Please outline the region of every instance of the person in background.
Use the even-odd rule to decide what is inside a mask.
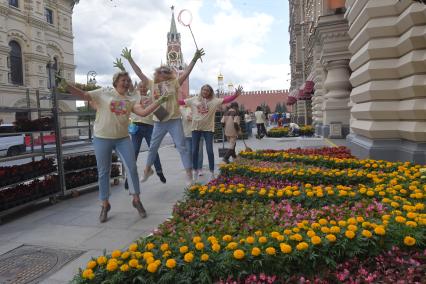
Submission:
[[[188,150],[189,159],[192,161],[192,112],[190,107],[188,106],[180,106],[180,110],[182,115],[182,121],[185,138],[185,144]],[[200,140],[200,148],[198,158],[198,167],[202,169],[203,163],[203,148],[202,143],[204,142]],[[196,182],[197,177],[194,177],[194,178]]]
[[[256,107],[255,116],[257,129],[257,133],[256,138],[261,139],[266,135],[266,129],[265,125],[266,121],[266,117],[260,106]]]
[[[252,119],[250,114],[249,111],[246,111],[244,117],[246,125],[246,131],[248,135],[248,137],[251,137],[252,135]]]
[[[133,146],[135,152],[135,156],[136,160],[137,160],[143,139],[145,139],[147,146],[149,147],[151,143],[151,139],[154,126],[153,116],[154,115],[150,114],[144,117],[139,116],[135,114],[132,114],[132,123],[136,126],[134,132],[135,133],[130,133]],[[138,100],[145,107],[149,105],[152,101],[151,93],[148,87],[148,81],[138,83],[138,94],[136,93],[134,98]],[[163,173],[162,167],[159,155],[157,154],[154,163],[154,165],[157,175],[162,183],[166,183],[166,179]],[[128,189],[128,183],[126,178],[125,184],[125,188]]]
[[[129,184],[129,191],[133,197],[132,204],[137,210],[141,217],[145,218],[147,214],[140,200],[140,191],[139,180],[133,147],[129,135],[128,128],[128,124],[131,112],[133,112],[140,116],[147,116],[168,99],[165,95],[147,106],[144,106],[128,97],[129,90],[132,85],[129,74],[125,71],[121,71],[114,74],[112,82],[114,88],[103,88],[87,92],[80,89],[68,83],[65,79],[58,76],[56,79],[60,81],[60,85],[68,89],[71,94],[76,96],[85,101],[95,101],[97,111],[94,126],[94,134],[93,143],[97,164],[99,188],[99,197],[102,203],[99,219],[101,223],[107,222],[107,215],[111,208],[109,201],[110,189],[110,177],[112,154],[114,149],[120,157],[128,174]]]
[[[236,141],[240,132],[240,117],[238,113],[238,103],[232,102],[230,106],[222,118],[221,122],[224,126],[225,135],[229,144],[228,150],[223,158],[224,163],[230,163],[229,158],[232,156],[234,160],[236,157],[235,146],[236,148]]]
[[[176,73],[169,66],[161,66],[155,69],[154,80],[150,80],[142,71],[134,61],[131,54],[131,50],[124,48],[121,55],[128,61],[135,72],[142,82],[147,82],[153,97],[155,98],[159,95],[164,95],[171,98],[161,105],[163,112],[160,116],[157,109],[153,116],[154,126],[151,142],[145,169],[141,181],[144,182],[154,173],[151,167],[154,163],[161,143],[167,133],[170,134],[179,153],[186,172],[186,186],[192,184],[192,165],[188,155],[188,150],[185,146],[185,139],[183,131],[181,115],[179,108],[178,99],[179,89],[182,84],[188,77],[196,63],[205,53],[203,49],[198,49],[195,53],[193,58],[181,75],[177,78]]]
[[[298,124],[294,123],[290,123],[289,126],[289,131],[290,129],[289,134],[291,136],[299,136],[300,132],[300,126]]]

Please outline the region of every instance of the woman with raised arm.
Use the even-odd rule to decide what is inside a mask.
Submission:
[[[206,84],[202,87],[199,95],[185,100],[184,101],[180,100],[178,104],[191,106],[192,112],[192,155],[194,174],[194,180],[198,175],[200,168],[198,164],[198,155],[200,138],[204,137],[209,162],[210,178],[211,179],[215,178],[214,171],[214,161],[213,142],[215,126],[215,114],[217,110],[223,104],[229,103],[236,99],[242,92],[243,88],[240,86],[236,89],[234,95],[223,98],[218,98],[214,96],[214,92],[211,86]]]
[[[197,50],[191,62],[180,76],[177,79],[175,73],[169,66],[161,66],[156,69],[154,75],[154,80],[150,80],[142,71],[134,61],[131,54],[131,50],[124,48],[121,56],[128,60],[134,71],[143,82],[148,82],[149,87],[154,98],[160,95],[164,95],[169,97],[168,102],[163,103],[160,108],[155,111],[153,117],[154,123],[154,127],[151,139],[151,143],[144,173],[141,181],[144,182],[154,173],[151,167],[155,161],[161,142],[166,134],[170,133],[179,153],[187,175],[187,185],[192,184],[192,166],[189,158],[188,151],[185,145],[185,141],[178,101],[178,92],[181,85],[187,78],[198,60],[205,54],[203,49]]]
[[[151,113],[160,105],[168,99],[165,95],[146,107],[145,107],[127,95],[132,84],[129,75],[126,71],[121,71],[114,74],[113,79],[113,88],[103,88],[92,91],[86,92],[68,83],[63,78],[59,78],[60,84],[67,88],[71,94],[76,96],[83,100],[96,103],[96,119],[94,125],[94,135],[93,142],[97,164],[99,188],[99,197],[102,203],[101,213],[99,219],[101,223],[106,222],[108,211],[112,208],[109,202],[110,188],[110,181],[111,161],[112,151],[115,150],[122,160],[128,175],[128,179],[130,187],[130,192],[133,197],[132,204],[137,210],[142,219],[146,217],[146,212],[140,200],[140,188],[138,175],[133,147],[129,137],[128,128],[130,113],[133,112],[140,116],[145,116]]]

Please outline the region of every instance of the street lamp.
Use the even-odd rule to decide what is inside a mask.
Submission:
[[[95,71],[88,71],[87,76],[87,85],[90,86],[88,85],[92,86],[96,85],[97,82],[95,78],[97,74]]]

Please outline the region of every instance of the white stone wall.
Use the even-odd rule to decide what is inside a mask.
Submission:
[[[70,81],[74,81],[75,73],[72,27],[72,0],[19,0],[18,8],[10,6],[8,0],[0,0],[0,105],[11,107],[20,105],[21,100],[25,97],[26,90],[29,89],[33,101],[35,101],[34,93],[37,89],[42,96],[48,94],[47,83],[48,79],[46,67],[48,62],[56,58],[63,75]],[[24,86],[16,86],[8,82],[8,74],[10,70],[6,63],[10,52],[9,43],[13,39],[20,44],[22,50],[23,72]],[[45,17],[45,7],[53,11],[53,24],[48,23]],[[0,113],[5,122],[13,122],[15,113]],[[67,111],[76,109],[74,101],[67,101],[63,106]],[[42,102],[42,107],[47,107],[49,102]],[[68,119],[66,123],[73,123],[76,119]],[[66,135],[74,135],[69,130]]]
[[[351,41],[349,48],[352,55],[350,62],[350,66],[352,70],[350,81],[353,87],[350,97],[352,106],[351,114],[352,118],[351,124],[352,136],[350,140],[360,148],[370,152],[381,142],[397,150],[399,146],[403,144],[410,145],[399,151],[411,152],[413,158],[420,157],[417,152],[419,148],[426,147],[426,5],[411,1],[383,0],[368,1],[364,0],[349,0],[346,4],[348,11],[346,16],[349,24],[349,34]],[[424,161],[424,153],[422,158],[417,161]],[[392,145],[388,141],[394,141]]]

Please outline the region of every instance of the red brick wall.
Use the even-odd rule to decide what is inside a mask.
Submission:
[[[286,90],[270,90],[268,91],[253,91],[245,92],[237,98],[237,102],[244,105],[245,109],[251,111],[255,111],[257,106],[263,105],[263,103],[267,104],[270,108],[273,113],[277,104],[277,103],[284,104],[287,102],[289,92]],[[286,106],[288,111],[291,112],[291,106]],[[224,95],[230,95],[229,93]]]

